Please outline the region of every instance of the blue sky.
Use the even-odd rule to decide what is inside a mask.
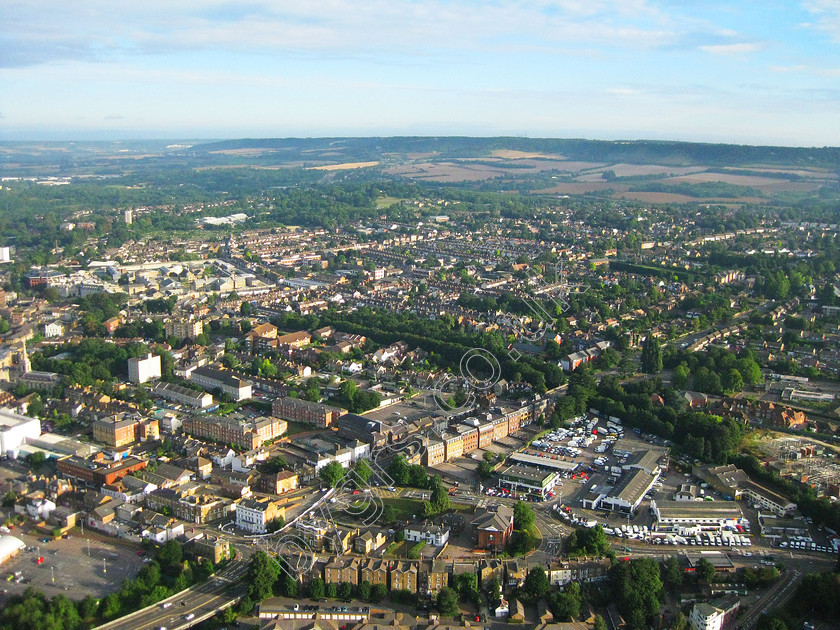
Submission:
[[[1,0],[0,15],[0,139],[202,138],[351,135],[514,135],[624,139],[650,138],[815,146],[840,145],[840,0],[731,0],[724,2],[700,0],[300,0],[295,1],[131,0]]]

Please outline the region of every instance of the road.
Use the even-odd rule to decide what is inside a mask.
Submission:
[[[96,630],[153,630],[162,627],[172,630],[188,628],[202,620],[211,617],[218,611],[238,600],[245,592],[245,586],[238,583],[247,571],[247,563],[241,560],[235,560],[224,570],[213,576],[209,580],[151,606],[97,627]],[[184,618],[191,614],[195,616],[189,622]],[[170,607],[162,608],[165,603],[171,603]],[[186,605],[181,605],[182,600]]]

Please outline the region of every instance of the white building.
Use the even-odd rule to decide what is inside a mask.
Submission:
[[[44,336],[47,338],[61,337],[64,333],[64,327],[60,322],[56,321],[52,321],[45,324],[44,329]]]
[[[690,624],[694,630],[721,630],[725,614],[724,611],[704,602],[696,603],[690,615]]]
[[[0,409],[0,456],[5,456],[15,458],[20,448],[29,441],[37,439],[41,434],[41,427],[39,419],[17,414],[7,409]]]
[[[430,545],[441,546],[447,543],[449,539],[450,530],[434,525],[421,524],[423,525],[411,525],[406,527],[404,531],[405,539],[410,542],[418,542],[423,541]]]
[[[0,262],[11,262],[11,254],[10,247],[5,246],[0,248]]]
[[[160,356],[149,353],[146,358],[132,358],[128,359],[128,375],[131,382],[139,384],[153,379],[157,379],[161,377],[161,361]]]
[[[267,532],[269,522],[273,520],[277,517],[277,509],[275,504],[269,501],[260,501],[255,499],[247,498],[241,500],[236,506],[236,526],[241,529],[256,534],[263,534]]]
[[[16,537],[8,535],[0,535],[0,564],[4,563],[11,558],[17,555],[20,551],[26,547],[25,543]]]
[[[705,531],[722,531],[728,528],[733,529],[740,524],[743,515],[738,504],[733,501],[660,501],[652,500],[650,506],[657,522],[657,528],[661,531],[668,531],[688,527],[697,527]]]
[[[31,518],[36,519],[46,520],[52,512],[56,509],[56,505],[53,501],[46,499],[36,498],[26,505],[26,510]]]

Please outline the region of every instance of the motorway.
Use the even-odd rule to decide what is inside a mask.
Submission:
[[[247,571],[248,564],[240,559],[234,561],[225,569],[212,577],[207,581],[176,594],[158,603],[97,627],[96,630],[153,630],[164,627],[168,630],[177,630],[188,628],[213,615],[237,601],[246,592],[243,584],[237,584]],[[191,614],[195,617],[188,621],[184,618]],[[162,607],[168,603],[172,605],[166,608]],[[182,600],[186,605],[181,605]]]

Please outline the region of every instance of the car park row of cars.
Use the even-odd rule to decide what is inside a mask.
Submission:
[[[751,546],[748,525],[739,524],[732,531],[726,530],[718,532],[704,531],[683,534],[654,531],[647,526],[623,524],[619,526],[610,527],[607,523],[601,523],[602,527],[607,535],[623,539],[640,541],[658,545],[719,546],[732,547]],[[555,510],[561,519],[573,526],[584,527],[593,527],[599,523],[593,519],[584,517],[574,514],[569,507],[555,506]]]
[[[794,537],[785,541],[781,541],[778,546],[782,548],[816,551],[826,553],[836,553],[840,552],[836,547],[824,545],[819,545],[809,538],[803,537]]]

